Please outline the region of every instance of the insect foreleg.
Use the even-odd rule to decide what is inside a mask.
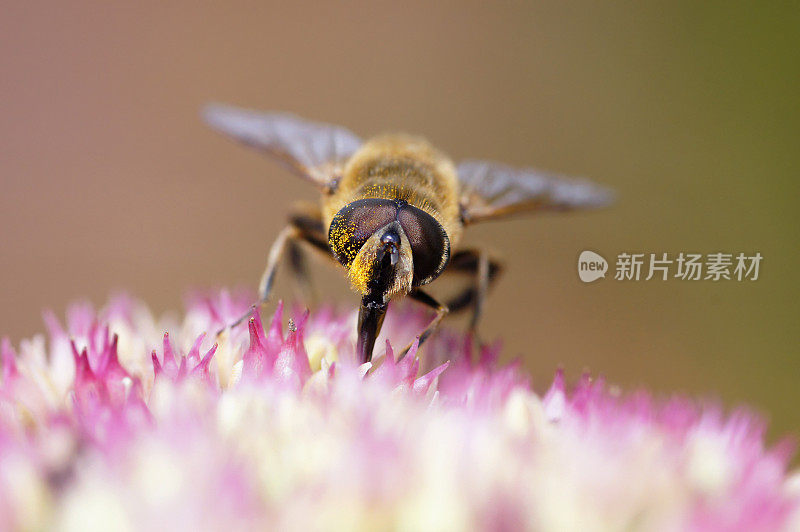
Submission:
[[[258,294],[258,300],[254,306],[260,306],[267,302],[271,294],[278,267],[290,240],[298,239],[299,231],[295,226],[289,225],[282,230],[270,249],[266,266],[259,283]]]
[[[299,248],[300,242],[305,242],[325,253],[328,257],[332,257],[323,235],[316,231],[316,226],[309,221],[303,216],[294,216],[290,218],[290,223],[280,233],[270,249],[265,269],[261,277],[258,290],[258,299],[247,312],[233,322],[217,332],[217,337],[227,329],[237,326],[249,317],[255,309],[265,304],[271,296],[278,267],[285,254],[289,251],[293,273],[297,275],[301,283],[309,284],[305,261],[298,255],[303,252]]]
[[[472,315],[469,325],[469,330],[474,333],[481,317],[486,296],[490,287],[502,272],[502,264],[489,257],[487,251],[470,249],[460,251],[454,254],[445,272],[460,272],[472,275],[474,279],[470,285],[446,303],[452,314],[471,307]]]
[[[419,336],[419,345],[422,345],[436,329],[441,321],[449,313],[449,308],[441,303],[425,292],[419,289],[415,289],[407,295],[413,299],[435,310],[436,314],[432,321],[426,327]],[[412,341],[400,354],[398,360],[403,358],[413,345]]]

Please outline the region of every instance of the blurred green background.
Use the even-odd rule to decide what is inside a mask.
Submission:
[[[126,6],[97,2],[5,2],[0,20],[0,93],[4,118],[0,124],[0,330],[16,341],[43,329],[39,315],[46,306],[62,313],[68,302],[85,296],[100,304],[113,289],[126,289],[160,311],[179,308],[182,295],[191,287],[256,285],[269,246],[294,198],[314,199],[314,191],[271,163],[210,133],[197,118],[200,107],[209,100],[294,112],[309,118],[343,124],[363,135],[398,129],[423,134],[455,158],[487,158],[593,178],[619,190],[618,205],[602,213],[545,216],[477,227],[467,237],[506,257],[508,269],[488,303],[482,334],[505,339],[505,357],[523,356],[540,390],[562,364],[574,379],[585,366],[626,387],[722,396],[730,404],[747,402],[770,414],[774,434],[800,429],[797,383],[800,372],[798,253],[800,10],[796,5],[719,2],[532,2],[504,7],[486,3],[353,4],[233,2],[136,2]],[[760,252],[764,257],[758,282],[617,282],[610,278],[586,286],[576,278],[576,258],[586,248],[612,259],[620,252]],[[356,305],[339,272],[319,266],[320,285],[345,304]]]

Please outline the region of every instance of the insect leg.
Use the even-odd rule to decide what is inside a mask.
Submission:
[[[233,322],[217,331],[216,336],[218,337],[227,329],[232,328],[237,326],[250,316],[254,310],[264,304],[269,298],[277,269],[279,263],[290,240],[297,238],[299,232],[297,228],[292,225],[287,225],[280,233],[270,249],[268,257],[267,265],[260,279],[258,293],[258,300],[249,308],[247,312]]]
[[[301,232],[293,225],[289,225],[282,230],[270,250],[266,267],[262,275],[259,283],[258,294],[259,298],[254,306],[261,306],[268,300],[271,294],[275,278],[280,261],[290,240],[296,240]]]
[[[327,236],[327,232],[320,218],[314,215],[302,214],[294,214],[290,216],[290,224],[299,230],[301,240],[309,244],[315,249],[323,253],[329,258],[334,258],[328,245]]]
[[[451,312],[457,312],[472,307],[472,315],[469,325],[469,330],[474,332],[481,316],[486,296],[490,287],[502,272],[502,265],[498,261],[491,259],[486,251],[469,249],[460,251],[454,254],[446,272],[460,272],[470,274],[474,276],[473,284],[449,300],[447,304]]]
[[[324,232],[320,233],[319,228],[322,224],[315,221],[313,217],[302,215],[294,215],[289,218],[289,225],[283,228],[270,249],[266,267],[258,285],[258,300],[252,305],[248,311],[232,323],[216,332],[218,337],[226,329],[235,327],[244,321],[252,314],[253,310],[265,304],[269,299],[281,259],[288,248],[290,255],[293,253],[292,248],[297,248],[300,242],[307,242],[314,248],[324,252],[328,256],[332,258]],[[300,269],[305,270],[303,260]],[[302,283],[302,272],[299,277]],[[298,270],[293,269],[298,274]]]
[[[298,284],[304,299],[308,303],[313,303],[316,299],[306,261],[307,250],[303,248],[303,243],[307,244],[314,250],[320,252],[327,258],[334,262],[327,240],[327,235],[321,217],[318,212],[300,212],[290,215],[290,223],[300,231],[298,239],[290,241],[288,245],[289,262],[292,273]]]
[[[437,315],[434,318],[426,327],[419,336],[419,345],[422,345],[436,329],[443,318],[448,314],[449,310],[447,306],[442,304],[425,292],[419,289],[415,289],[407,295],[413,299],[435,310]],[[400,354],[398,359],[402,359],[409,351],[413,344],[412,341]]]

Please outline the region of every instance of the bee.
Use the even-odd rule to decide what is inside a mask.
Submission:
[[[344,127],[307,121],[288,114],[259,112],[220,105],[209,105],[203,115],[209,126],[278,160],[291,171],[316,186],[320,194],[320,204],[309,212],[293,213],[270,249],[266,267],[259,284],[257,307],[269,300],[278,266],[288,249],[293,269],[302,277],[306,276],[298,244],[304,242],[345,266],[352,289],[361,296],[357,330],[356,355],[361,362],[369,362],[390,301],[405,295],[433,309],[437,314],[418,336],[421,345],[449,312],[472,309],[469,330],[475,331],[487,291],[501,271],[501,264],[482,250],[458,248],[465,226],[517,214],[595,208],[610,203],[612,191],[585,180],[563,178],[530,169],[516,169],[499,163],[467,160],[457,164],[422,138],[403,134],[386,134],[364,141]],[[449,301],[441,303],[422,288],[447,272],[470,273],[473,282]],[[229,326],[235,326],[249,316],[250,312]]]

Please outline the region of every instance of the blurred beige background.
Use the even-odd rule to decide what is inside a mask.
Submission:
[[[480,157],[591,177],[620,191],[619,205],[602,213],[520,220],[477,227],[468,238],[506,256],[508,269],[488,305],[483,335],[505,338],[505,357],[523,355],[538,387],[544,386],[560,363],[574,379],[585,366],[626,387],[720,395],[730,403],[748,402],[771,414],[775,434],[800,429],[797,382],[800,372],[798,254],[798,103],[800,47],[798,10],[737,7],[730,3],[529,3],[505,9],[480,4],[352,5],[239,3],[137,2],[126,7],[97,2],[5,2],[0,19],[0,180],[0,331],[16,341],[43,329],[39,313],[47,306],[61,313],[70,301],[84,297],[101,304],[112,290],[125,289],[161,311],[180,307],[183,294],[192,287],[255,285],[268,248],[294,198],[314,199],[314,191],[275,165],[211,133],[198,118],[199,108],[209,100],[295,112],[305,117],[344,124],[364,136],[390,129],[423,133],[455,158]],[[575,260],[582,249],[594,249],[612,260],[619,252],[761,252],[764,258],[758,282],[578,282]],[[339,273],[321,265],[315,270],[334,298],[355,306]]]

